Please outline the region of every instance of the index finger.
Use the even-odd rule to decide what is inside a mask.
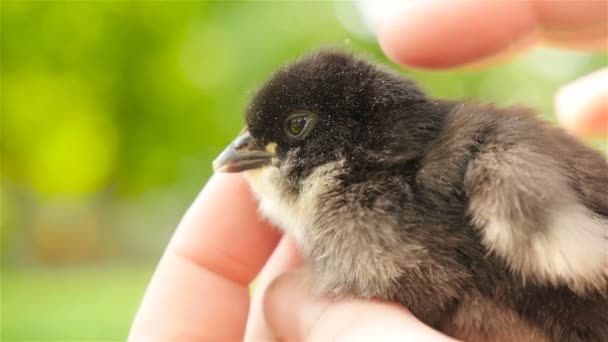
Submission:
[[[380,22],[377,28],[378,39],[385,53],[392,59],[401,64],[424,68],[447,68],[470,64],[511,54],[524,48],[541,39],[578,48],[605,47],[608,28],[605,24],[608,16],[606,8],[608,3],[604,1],[487,1],[431,1],[417,2],[398,15]]]
[[[249,304],[249,293],[248,286],[278,243],[279,234],[257,216],[255,203],[243,178],[238,175],[214,175],[197,198],[180,223],[162,258],[145,295],[132,327],[130,335],[131,340],[221,340],[242,340]]]

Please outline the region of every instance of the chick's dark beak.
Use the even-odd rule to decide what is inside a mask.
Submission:
[[[243,131],[213,162],[213,167],[216,172],[225,172],[229,173],[240,172],[247,170],[259,168],[270,164],[275,154],[265,150],[255,149],[252,145],[252,138],[248,131]]]

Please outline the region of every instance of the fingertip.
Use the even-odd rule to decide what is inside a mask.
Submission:
[[[241,174],[235,173],[214,173],[209,179],[196,200],[194,204],[190,209],[198,207],[196,206],[202,201],[209,202],[212,197],[213,201],[220,202],[228,201],[232,198],[240,198],[255,205],[246,180]]]
[[[595,72],[565,86],[557,92],[555,103],[556,111],[558,119],[565,128],[574,134],[583,137],[595,137],[608,138],[608,68],[606,68]]]
[[[436,3],[432,1],[418,3],[406,9],[398,16],[392,16],[380,21],[377,26],[377,33],[379,44],[387,56],[397,63],[413,67],[429,69],[440,69],[467,65],[502,54],[520,50],[538,38],[537,23],[533,9],[527,2],[498,2],[460,1]]]

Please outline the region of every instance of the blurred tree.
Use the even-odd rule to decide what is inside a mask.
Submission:
[[[87,245],[91,252],[78,255],[109,255],[101,251],[137,255],[139,240],[157,247],[164,240],[185,206],[210,174],[210,160],[239,129],[241,112],[251,90],[279,64],[319,45],[342,41],[346,34],[333,17],[331,3],[274,3],[152,2],[9,2],[2,3],[2,119],[3,123],[2,156],[3,191],[11,212],[4,221],[10,235],[5,235],[7,255],[14,261],[23,259],[64,260],[55,254],[64,251],[67,261],[72,259],[68,246],[76,241],[94,239]],[[149,210],[136,202],[147,203],[148,208],[168,205],[167,209]],[[129,205],[145,210],[125,213]],[[169,203],[163,198],[178,198],[177,202]],[[168,219],[157,219],[165,214]]]

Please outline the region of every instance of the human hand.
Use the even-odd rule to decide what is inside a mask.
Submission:
[[[404,308],[394,304],[359,300],[332,301],[326,298],[314,298],[301,288],[297,273],[290,272],[302,263],[289,236],[283,238],[257,216],[256,205],[241,175],[214,175],[183,219],[162,258],[133,324],[130,340],[210,340],[227,341],[247,339],[251,340],[296,339],[368,339],[380,337],[400,339],[439,341],[449,339],[419,322]],[[580,48],[601,47],[608,33],[597,25],[606,22],[605,11],[598,7],[606,3],[548,2],[475,2],[444,2],[436,9],[424,1],[411,8],[405,18],[388,20],[379,24],[379,40],[388,55],[399,63],[426,68],[445,68],[463,65],[519,50],[541,39],[557,42]],[[608,108],[606,101],[608,72],[602,71],[566,87],[558,95],[557,104],[560,118],[574,133],[605,132]],[[265,263],[250,304],[248,284],[254,279]]]
[[[255,203],[243,178],[233,174],[218,174],[213,176],[185,215],[168,246],[151,281],[131,329],[129,340],[136,341],[176,340],[183,341],[225,341],[248,340],[274,340],[276,335],[288,339],[326,339],[334,337],[359,338],[382,336],[414,338],[424,340],[444,340],[441,335],[420,323],[405,309],[394,304],[368,302],[356,300],[333,303],[328,299],[315,299],[298,286],[297,276],[292,273],[274,278],[302,264],[291,238],[285,237],[278,243],[280,235],[257,216]],[[265,265],[258,278],[256,290],[250,306],[248,285]]]
[[[608,44],[608,1],[482,1],[428,1],[414,2],[402,11],[377,23],[377,33],[380,44],[387,55],[397,63],[419,68],[438,69],[484,64],[510,56],[540,42],[544,42],[569,48],[606,51]],[[608,134],[608,67],[564,87],[557,94],[555,104],[558,118],[563,125],[574,134],[583,136],[594,135],[606,138]]]
[[[129,340],[136,341],[242,341],[249,308],[249,284],[258,273],[279,241],[280,235],[257,216],[256,205],[243,178],[238,175],[218,174],[213,176],[183,218],[165,251],[147,290],[131,329]]]

